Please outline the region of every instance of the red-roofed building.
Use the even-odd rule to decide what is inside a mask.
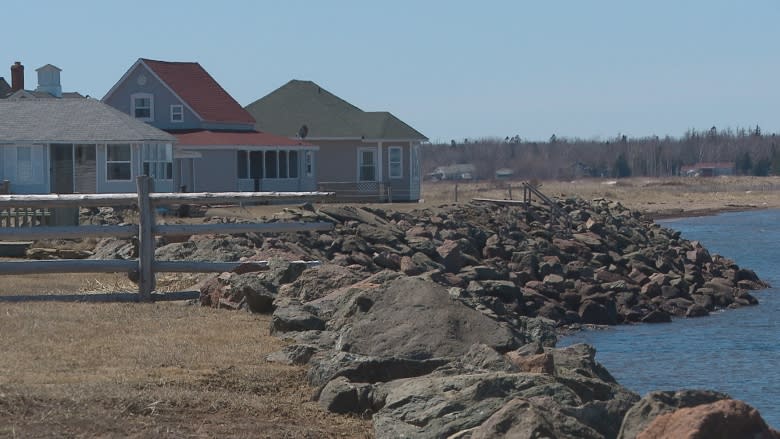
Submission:
[[[144,169],[158,180],[158,190],[207,191],[303,191],[316,189],[315,154],[319,147],[305,142],[255,130],[253,117],[197,62],[173,62],[142,59],[137,60],[104,97],[104,102],[138,119],[175,135],[178,141],[170,155],[144,159],[156,165]]]

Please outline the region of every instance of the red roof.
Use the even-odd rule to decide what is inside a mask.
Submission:
[[[185,146],[313,146],[313,145],[302,141],[267,133],[255,131],[219,131],[201,130],[189,132],[172,133],[178,140],[178,145]]]
[[[255,123],[255,119],[206,72],[201,65],[196,62],[171,62],[141,59],[144,63],[201,117],[204,121],[221,122]]]

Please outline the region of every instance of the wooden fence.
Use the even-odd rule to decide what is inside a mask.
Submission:
[[[290,200],[310,201],[333,196],[326,192],[237,192],[215,193],[151,193],[152,179],[146,176],[139,176],[136,181],[137,193],[114,194],[0,195],[0,210],[10,208],[25,209],[33,207],[89,207],[138,205],[139,224],[127,225],[80,226],[57,226],[26,228],[0,228],[0,239],[13,241],[64,238],[103,237],[138,238],[138,260],[82,260],[6,261],[0,262],[0,275],[14,275],[36,273],[67,273],[124,272],[137,274],[140,301],[150,301],[155,287],[155,272],[219,272],[228,271],[244,263],[236,262],[181,261],[154,261],[154,236],[164,236],[221,233],[276,233],[332,230],[333,224],[325,222],[174,225],[155,225],[155,206],[175,204],[206,204]],[[260,268],[267,266],[267,261],[250,262]],[[298,261],[310,265],[317,265],[317,261]]]

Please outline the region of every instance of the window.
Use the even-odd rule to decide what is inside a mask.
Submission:
[[[267,151],[265,157],[265,178],[277,178],[277,151]]]
[[[181,105],[171,105],[170,108],[170,121],[173,123],[179,123],[183,122],[183,106]]]
[[[303,154],[305,154],[305,174],[308,178],[313,176],[313,163],[314,159],[312,151],[307,151]]]
[[[288,178],[288,170],[287,151],[278,151],[279,159],[279,178]]]
[[[153,95],[146,93],[136,93],[131,96],[131,114],[137,119],[144,121],[153,121]]]
[[[238,150],[237,153],[237,175],[239,179],[244,179],[248,178],[248,151],[244,150]]]
[[[142,151],[143,173],[158,180],[171,180],[173,175],[172,168],[173,161],[172,156],[172,148],[170,144],[144,144]]]
[[[289,151],[289,178],[298,178],[298,151]]]
[[[376,169],[377,165],[376,156],[376,150],[373,148],[360,148],[358,151],[358,181],[376,181]]]
[[[106,158],[106,176],[107,180],[131,180],[131,148],[129,144],[115,144],[106,146],[107,157]]]
[[[19,146],[17,149],[17,182],[22,183],[30,183],[34,181],[33,174],[32,147],[26,146]]]
[[[389,178],[394,179],[398,179],[403,177],[402,154],[402,148],[397,146],[391,146],[388,150],[388,172]]]
[[[249,177],[253,179],[259,179],[263,178],[263,151],[253,151],[249,153],[250,174]]]
[[[4,178],[20,184],[29,184],[44,183],[44,178],[43,174],[44,168],[44,155],[45,147],[41,145],[21,145],[14,147],[3,148],[0,151],[0,158],[3,162],[0,168],[0,172],[4,172]]]

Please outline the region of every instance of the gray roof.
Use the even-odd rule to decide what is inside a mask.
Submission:
[[[174,136],[135,119],[95,99],[36,99],[0,100],[0,144],[17,143],[127,143],[158,142],[172,143],[176,140]]]
[[[266,96],[245,107],[256,120],[256,129],[290,137],[296,136],[303,125],[308,127],[308,137],[317,138],[351,138],[428,140],[424,135],[388,112],[366,112],[336,96],[311,81],[292,80]]]
[[[0,98],[3,98],[11,92],[11,87],[7,82],[4,77],[0,77]]]
[[[45,92],[33,90],[18,90],[15,92],[11,92],[9,87],[9,92],[4,97],[8,99],[26,99],[31,98],[44,99],[57,99],[82,98],[86,97],[77,92],[62,92],[61,97],[55,96],[48,92]],[[0,89],[3,87],[0,85]]]

